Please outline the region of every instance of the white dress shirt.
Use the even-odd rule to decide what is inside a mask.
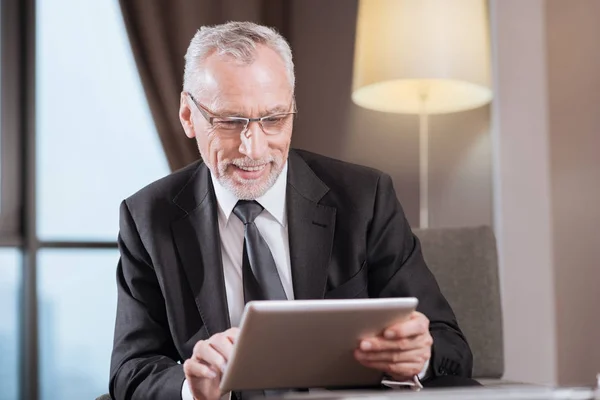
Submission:
[[[233,214],[233,210],[238,201],[237,197],[227,189],[223,187],[211,173],[211,176],[218,205],[218,219],[224,277],[230,322],[232,327],[238,327],[244,307],[244,296],[242,270],[244,231],[244,226],[240,219]],[[286,206],[287,171],[288,167],[287,162],[273,186],[262,196],[255,200],[265,209],[255,218],[255,223],[259,231],[265,240],[272,254],[285,292],[289,301],[294,299],[289,248],[289,241]],[[194,400],[186,380],[185,379],[182,389],[182,400]],[[428,370],[428,361],[418,378],[423,377]],[[227,393],[222,399],[226,399],[230,397]]]
[[[240,219],[233,214],[233,210],[238,201],[237,197],[227,189],[223,187],[211,173],[211,175],[218,206],[218,222],[226,293],[230,322],[232,327],[238,327],[244,307],[244,297],[242,267],[244,234],[244,226]],[[287,161],[273,186],[262,196],[255,200],[265,209],[256,218],[254,222],[267,244],[272,254],[285,292],[288,299],[293,301],[294,297],[291,273],[286,205],[287,171],[288,167]],[[194,400],[186,381],[182,385],[182,400]]]
[[[244,226],[241,220],[232,213],[238,201],[235,195],[221,185],[213,176],[212,179],[218,206],[218,218],[224,278],[231,326],[238,327],[244,307],[244,296],[242,268],[244,233]],[[256,218],[254,222],[267,244],[272,254],[285,292],[289,301],[294,299],[291,270],[286,209],[287,162],[273,186],[262,196],[255,200],[265,209]]]

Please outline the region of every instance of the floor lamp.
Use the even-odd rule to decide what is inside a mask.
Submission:
[[[486,3],[482,0],[360,0],[357,23],[352,98],[357,105],[376,111],[419,115],[419,177],[420,205],[419,220],[421,228],[429,228],[429,115],[457,112],[480,107],[491,101],[489,31]]]

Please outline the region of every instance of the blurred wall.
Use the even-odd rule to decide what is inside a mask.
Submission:
[[[600,368],[600,321],[598,284],[600,277],[600,165],[600,27],[597,23],[600,5],[597,0],[574,0],[567,2],[559,0],[491,0],[495,42],[496,94],[493,129],[495,227],[500,249],[506,349],[506,379],[565,385],[592,385]]]
[[[419,201],[418,116],[389,114],[367,110],[354,105],[351,100],[352,71],[357,5],[357,0],[291,0],[292,16],[291,42],[296,63],[297,85],[296,95],[299,113],[294,132],[293,146],[352,162],[374,167],[391,175],[399,198],[413,227],[418,227]],[[492,224],[492,192],[489,123],[489,106],[472,111],[430,117],[430,227]]]
[[[492,150],[494,157],[494,205],[495,231],[498,242],[504,327],[505,357],[505,379],[535,383],[554,384],[556,379],[556,343],[554,301],[550,190],[549,151],[545,38],[544,0],[491,0],[491,10],[494,44],[494,75],[496,100],[493,106]]]
[[[600,0],[578,0],[566,2],[559,0],[548,0],[546,4],[547,56],[548,66],[548,99],[553,229],[553,247],[555,274],[558,382],[562,384],[588,384],[594,381],[595,374],[600,372],[600,25],[597,20],[600,15]]]

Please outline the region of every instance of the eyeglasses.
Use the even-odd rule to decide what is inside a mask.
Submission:
[[[264,133],[268,135],[277,135],[286,129],[289,125],[291,121],[291,117],[297,113],[296,110],[288,112],[278,113],[271,115],[258,118],[250,118],[234,116],[221,116],[217,115],[204,106],[197,102],[191,94],[186,92],[187,94],[203,116],[215,131],[225,134],[242,134],[246,132],[251,122],[258,122]]]

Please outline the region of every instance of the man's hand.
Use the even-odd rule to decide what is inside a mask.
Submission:
[[[379,370],[386,373],[396,380],[401,381],[411,379],[422,371],[426,362],[431,356],[431,348],[433,340],[429,332],[429,321],[426,316],[418,312],[413,312],[408,320],[402,322],[389,327],[384,331],[383,336],[372,337],[364,339],[360,342],[359,347],[355,352],[355,357],[359,362],[367,367]]]
[[[200,400],[218,400],[222,394],[219,387],[221,379],[226,367],[239,332],[239,328],[232,328],[224,332],[216,334],[204,341],[198,341],[194,347],[192,357],[184,362],[184,372],[191,391],[195,399]]]

